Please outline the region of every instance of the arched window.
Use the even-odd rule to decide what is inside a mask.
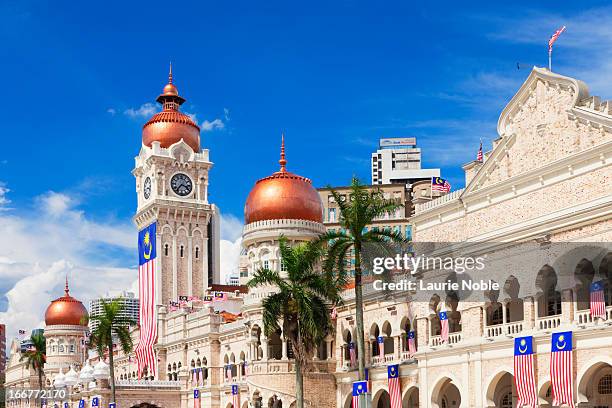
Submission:
[[[601,395],[611,395],[612,393],[612,375],[610,374],[606,374],[599,380],[598,387],[598,393]]]
[[[511,408],[513,407],[512,402],[512,393],[510,392],[508,392],[501,398],[500,403],[500,408]]]
[[[199,247],[196,247],[195,250],[195,259],[199,259]]]
[[[166,244],[164,246],[164,255],[167,256],[168,256],[169,250],[169,246],[170,245]]]
[[[182,244],[180,247],[180,257],[183,258],[184,256],[184,247]]]

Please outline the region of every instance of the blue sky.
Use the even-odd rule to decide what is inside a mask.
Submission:
[[[169,60],[174,64],[175,83],[187,101],[183,108],[203,125],[202,141],[215,165],[211,174],[210,199],[219,206],[227,219],[224,239],[236,240],[246,195],[257,179],[276,171],[281,130],[286,132],[288,169],[311,178],[316,186],[347,184],[353,174],[369,181],[369,157],[379,137],[417,136],[426,166],[439,167],[455,188],[462,187],[462,164],[475,158],[480,137],[488,149],[494,138],[498,114],[529,73],[530,66],[547,64],[547,38],[562,24],[569,26],[555,47],[554,69],[586,81],[597,95],[612,98],[612,9],[604,2],[590,1],[587,8],[578,2],[436,2],[429,5],[403,1],[269,2],[151,2],[40,2],[11,0],[0,3],[4,23],[0,26],[0,70],[4,99],[0,123],[3,145],[0,154],[0,216],[10,247],[0,251],[0,261],[20,267],[0,269],[6,280],[0,291],[8,294],[24,278],[48,272],[51,287],[61,287],[61,273],[66,267],[94,271],[98,268],[131,268],[135,262],[135,234],[129,222],[135,208],[134,182],[131,172],[141,141],[141,128],[166,80]],[[19,249],[11,242],[17,235],[23,243],[58,239],[64,243],[32,251]],[[7,309],[11,296],[0,296],[0,311]]]

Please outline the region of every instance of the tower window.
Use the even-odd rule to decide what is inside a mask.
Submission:
[[[269,262],[268,260],[264,260],[263,263],[263,268],[265,269],[269,269]]]
[[[184,257],[184,246],[181,245],[180,248],[180,256],[181,258]]]
[[[164,255],[167,256],[168,256],[169,249],[169,245],[167,244],[165,244],[164,247]]]
[[[195,250],[195,258],[198,259],[199,259],[199,247],[196,247]]]
[[[612,375],[608,374],[605,374],[600,380],[598,384],[598,393],[601,395],[608,395],[612,394]]]

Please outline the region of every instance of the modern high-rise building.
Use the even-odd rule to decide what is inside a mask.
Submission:
[[[372,153],[371,162],[371,176],[372,184],[404,184],[408,186],[417,181],[440,176],[440,168],[426,169],[421,168],[421,149],[417,147],[416,137],[405,137],[403,138],[383,138],[379,140],[379,147],[377,151]]]
[[[103,302],[108,303],[117,300],[123,305],[122,316],[128,318],[136,323],[139,321],[139,300],[134,293],[125,291],[118,294],[106,294],[104,297],[96,299],[90,301],[89,313],[90,317],[89,327],[92,332],[96,328],[98,324],[96,320],[91,318],[100,315],[103,309]]]

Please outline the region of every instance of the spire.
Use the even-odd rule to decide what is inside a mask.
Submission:
[[[174,85],[173,80],[172,64],[170,61],[168,77],[168,82],[163,89],[162,94],[158,96],[157,101],[162,105],[164,110],[178,110],[178,107],[186,100],[179,96],[178,88]]]
[[[284,137],[284,133],[283,131],[281,138],[281,150],[279,163],[281,167],[279,172],[286,172],[286,166],[287,162],[285,158],[285,148]]]
[[[68,279],[68,275],[66,275],[65,280],[65,295],[68,296],[69,296],[69,288]]]

